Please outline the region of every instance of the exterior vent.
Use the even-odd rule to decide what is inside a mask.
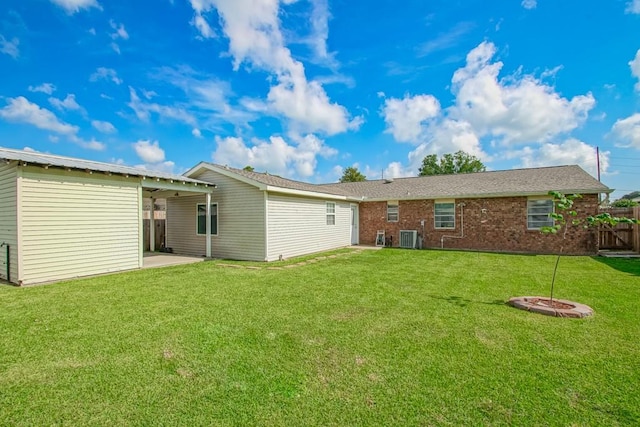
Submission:
[[[417,237],[417,230],[400,230],[400,236],[399,247],[404,248],[415,249],[416,245]]]

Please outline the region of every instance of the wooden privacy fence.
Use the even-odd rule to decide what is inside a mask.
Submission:
[[[154,219],[155,229],[155,250],[157,251],[161,248],[165,246],[165,219]],[[143,219],[143,231],[144,251],[150,251],[150,219]]]
[[[599,248],[611,250],[632,250],[640,253],[640,233],[638,225],[628,224],[618,224],[616,227],[602,226],[599,231]],[[634,207],[632,208],[605,208],[601,209],[602,214],[606,212],[615,217],[623,217],[640,219],[640,207]]]

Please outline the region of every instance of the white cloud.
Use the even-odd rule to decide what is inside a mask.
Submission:
[[[148,164],[135,165],[134,167],[150,171],[154,171],[168,173],[174,173],[175,163],[172,161],[164,161],[164,162]]]
[[[140,140],[132,144],[133,147],[136,153],[141,160],[148,164],[155,164],[163,162],[165,159],[165,154],[164,150],[160,147],[158,141]]]
[[[257,169],[284,176],[297,176],[305,178],[313,175],[317,164],[317,156],[328,157],[334,156],[337,152],[324,144],[322,140],[313,135],[307,135],[297,139],[294,144],[289,144],[281,136],[273,136],[267,141],[255,139],[251,145],[247,145],[241,138],[233,137],[221,138],[216,136],[217,149],[211,154],[214,162],[240,168],[250,165]]]
[[[93,7],[97,8],[101,10],[102,9],[99,3],[95,0],[49,0],[54,4],[64,9],[69,14],[73,14],[78,12],[83,9],[88,9]]]
[[[89,77],[90,82],[95,82],[99,80],[110,80],[117,85],[123,84],[123,80],[118,77],[116,70],[110,68],[100,67]]]
[[[24,97],[20,96],[16,98],[8,98],[9,104],[0,110],[0,117],[11,122],[17,122],[30,124],[38,128],[66,135],[74,135],[78,132],[79,128],[59,120],[54,113],[49,110],[40,107],[36,104],[31,102]]]
[[[0,35],[0,52],[8,55],[16,59],[17,59],[19,55],[19,39],[15,38],[8,40],[2,35]]]
[[[71,135],[69,139],[73,142],[84,148],[98,151],[102,151],[106,149],[106,145],[103,143],[92,138],[88,141],[78,137],[75,135]]]
[[[409,167],[405,167],[399,162],[391,162],[384,170],[383,175],[385,179],[392,178],[397,178],[415,176],[418,174]]]
[[[113,40],[120,39],[127,40],[129,39],[129,35],[126,30],[123,23],[119,24],[118,25],[115,21],[111,20],[109,21],[110,25],[114,32],[110,34],[110,35]]]
[[[92,138],[88,141],[78,137],[79,128],[59,120],[53,112],[41,107],[25,98],[21,96],[16,98],[8,98],[9,104],[0,110],[0,117],[10,122],[25,123],[32,125],[40,129],[47,130],[61,135],[65,135],[71,142],[75,143],[84,148],[95,150],[103,150],[107,147],[102,143]],[[59,138],[53,135],[48,138],[53,142],[57,142]]]
[[[625,12],[629,14],[640,14],[640,0],[633,0],[629,2],[628,2],[626,7]]]
[[[537,7],[537,0],[522,0],[521,5],[526,9],[533,9]]]
[[[418,52],[420,56],[426,56],[432,53],[445,50],[456,46],[462,38],[472,30],[476,26],[470,22],[459,22],[446,32],[441,33],[435,38],[426,42],[419,47]]]
[[[215,33],[206,20],[202,15],[196,12],[191,23],[195,27],[196,27],[199,32],[203,38],[208,39],[217,37]]]
[[[308,42],[314,54],[316,61],[323,62],[335,67],[335,64],[334,54],[328,52],[327,45],[327,41],[329,34],[329,29],[328,22],[331,17],[329,10],[328,0],[311,0],[312,6],[312,12],[310,18],[312,33],[309,38]]]
[[[130,94],[130,101],[127,105],[133,110],[139,119],[146,122],[150,120],[151,113],[155,113],[162,118],[167,118],[188,124],[196,127],[197,121],[193,115],[184,108],[180,107],[161,105],[157,103],[147,103],[141,100],[133,88],[129,86]]]
[[[234,59],[233,64],[236,71],[243,62],[274,74],[278,83],[270,89],[268,96],[270,107],[274,113],[288,119],[288,125],[296,132],[321,132],[330,135],[358,128],[362,121],[361,117],[350,119],[347,109],[336,103],[331,103],[320,82],[307,80],[303,64],[293,58],[290,51],[284,44],[284,39],[280,27],[280,0],[238,0],[234,1],[214,0],[189,0],[196,15],[204,17],[203,13],[209,11],[215,7],[221,19],[223,30],[229,39],[229,50]],[[316,3],[316,19],[319,23],[327,13],[322,11],[321,3]]]
[[[50,97],[48,100],[52,106],[61,111],[66,110],[74,110],[85,111],[77,102],[74,94],[67,94],[66,98],[63,100],[54,97]]]
[[[635,58],[628,63],[631,69],[632,75],[639,80],[635,85],[635,89],[636,91],[640,91],[640,48],[636,53]]]
[[[547,143],[535,148],[527,147],[511,154],[521,159],[521,167],[533,167],[552,166],[577,164],[593,176],[597,176],[597,164],[596,147],[574,138],[571,138],[561,143]],[[602,173],[606,173],[609,166],[609,158],[610,152],[604,151],[600,153],[600,167]]]
[[[97,130],[102,133],[109,134],[118,132],[117,131],[117,130],[112,123],[111,123],[107,121],[92,120],[91,125]]]
[[[504,143],[547,142],[556,135],[574,130],[586,120],[588,113],[595,105],[595,100],[591,93],[576,96],[571,99],[563,98],[550,86],[545,84],[531,75],[511,75],[499,80],[498,75],[503,65],[502,62],[490,62],[497,50],[492,43],[484,42],[467,54],[467,65],[457,70],[452,79],[453,91],[456,96],[456,105],[449,110],[449,116],[469,122],[480,136],[489,135],[500,138]]]
[[[623,147],[632,147],[640,150],[640,113],[636,113],[626,118],[617,120],[612,128],[612,135],[616,137],[619,141],[616,145]]]
[[[56,86],[51,83],[44,83],[38,86],[29,86],[28,89],[31,92],[39,92],[44,93],[50,95],[56,90]]]
[[[197,138],[202,138],[202,134],[200,130],[201,129],[195,128],[192,131],[192,135]]]
[[[404,99],[391,98],[385,100],[385,104],[382,111],[387,127],[385,132],[393,134],[396,141],[401,142],[409,142],[418,143],[424,136],[425,122],[436,117],[440,111],[440,105],[437,99],[431,95],[418,95],[411,97],[407,95]]]
[[[119,56],[121,53],[121,52],[120,48],[118,44],[114,42],[113,42],[109,44],[111,45],[110,46],[114,52],[116,52]]]

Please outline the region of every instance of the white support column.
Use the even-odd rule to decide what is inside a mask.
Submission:
[[[153,252],[155,251],[155,231],[154,210],[154,199],[153,197],[149,200],[151,200],[150,215],[150,230],[149,234],[150,244],[150,251]]]
[[[206,257],[209,258],[211,257],[211,193],[206,193]]]

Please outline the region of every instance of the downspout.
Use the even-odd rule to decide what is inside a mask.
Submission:
[[[461,234],[457,236],[445,235],[444,234],[441,238],[441,248],[444,248],[444,240],[445,238],[452,239],[460,239],[464,238],[464,209],[465,203],[459,203],[458,206],[460,207],[461,211],[460,219],[461,227]]]

